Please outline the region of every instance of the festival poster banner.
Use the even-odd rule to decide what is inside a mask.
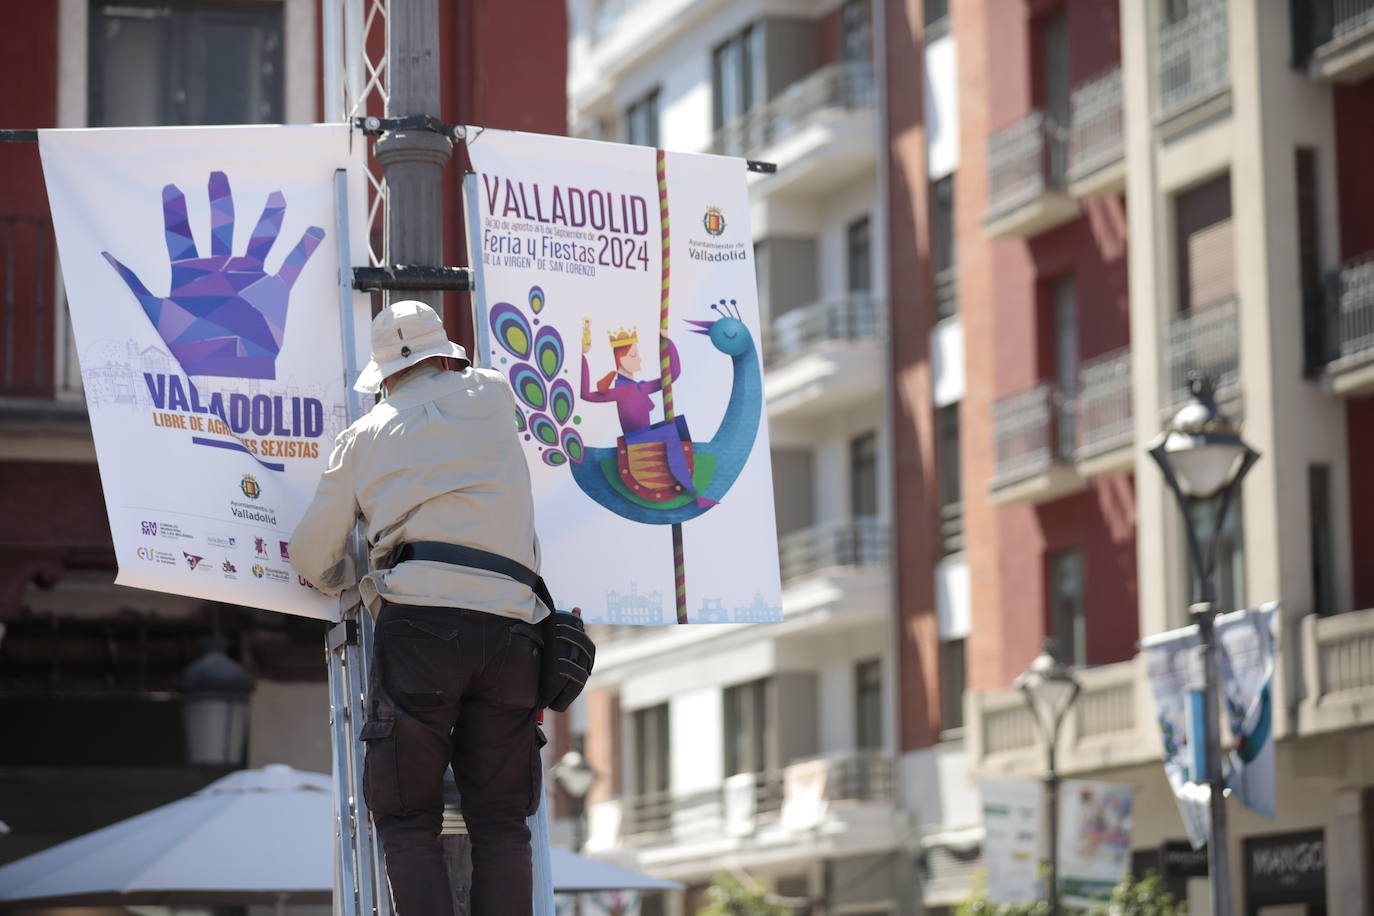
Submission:
[[[1061,783],[1058,881],[1061,899],[1065,904],[1087,908],[1100,905],[1109,900],[1114,888],[1129,871],[1132,848],[1132,824],[1135,787],[1127,785],[1090,781],[1067,780]]]
[[[1276,815],[1272,685],[1276,649],[1273,630],[1278,604],[1269,603],[1257,608],[1217,616],[1213,627],[1217,646],[1219,686],[1233,743],[1223,767],[1228,788],[1250,809],[1272,820]],[[1192,736],[1188,710],[1194,651],[1199,641],[1197,627],[1193,625],[1141,640],[1163,739],[1164,764],[1190,840],[1196,850],[1205,845],[1209,828],[1209,786],[1195,781],[1205,776],[1193,772]]]
[[[1042,898],[1043,881],[1039,874],[1040,859],[1043,786],[1036,780],[982,779],[978,784],[981,796],[984,828],[984,858],[987,875],[987,896],[991,902],[1011,904],[1030,903]]]
[[[1209,791],[1207,786],[1193,781],[1197,776],[1192,771],[1193,754],[1189,710],[1189,686],[1193,679],[1194,656],[1198,641],[1197,628],[1192,626],[1144,638],[1141,642],[1161,734],[1163,764],[1189,840],[1194,849],[1201,849],[1206,843],[1209,822],[1208,803]]]
[[[532,475],[544,576],[561,607],[578,607],[588,623],[645,624],[755,622],[781,620],[780,585],[766,414],[763,404],[759,314],[744,160],[470,127],[468,151],[477,175],[467,221],[486,311],[479,322],[480,360],[508,377],[517,396],[518,423]]]
[[[1253,811],[1271,820],[1276,818],[1275,751],[1273,720],[1272,682],[1275,665],[1275,646],[1274,625],[1277,618],[1277,604],[1269,603],[1260,607],[1219,617],[1215,627],[1221,691],[1233,741],[1227,761],[1227,785],[1238,800]]]
[[[318,618],[337,619],[338,601],[321,594],[292,570],[286,543],[314,492],[337,433],[347,426],[340,308],[335,171],[348,170],[350,263],[366,263],[364,147],[344,125],[40,130],[40,148],[81,373],[118,565],[118,584]],[[368,303],[358,294],[350,302],[361,361],[366,359]]]

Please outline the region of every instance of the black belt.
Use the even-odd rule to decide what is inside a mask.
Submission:
[[[436,541],[405,542],[394,548],[388,556],[387,565],[393,567],[403,562],[414,560],[436,562],[479,569],[497,573],[529,587],[550,612],[555,610],[553,600],[544,581],[540,575],[522,564],[505,556],[476,548]]]

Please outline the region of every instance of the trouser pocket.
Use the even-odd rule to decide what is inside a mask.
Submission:
[[[401,814],[404,809],[401,797],[398,751],[395,730],[395,718],[370,718],[364,725],[359,737],[366,747],[364,760],[363,787],[364,798],[369,809],[376,816],[391,816]]]

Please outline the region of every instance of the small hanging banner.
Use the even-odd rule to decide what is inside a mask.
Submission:
[[[468,196],[470,244],[479,274],[481,362],[507,375],[517,396],[519,425],[533,481],[544,576],[561,604],[578,607],[588,623],[657,624],[781,620],[779,572],[746,165],[744,160],[469,127],[468,151],[477,175]]]
[[[339,600],[322,595],[292,570],[286,543],[315,490],[336,434],[346,426],[335,170],[347,170],[351,263],[366,263],[364,150],[344,125],[39,131],[40,148],[85,394],[118,566],[118,584],[318,618],[336,619]],[[366,297],[354,295],[349,305],[364,345],[368,315]]]

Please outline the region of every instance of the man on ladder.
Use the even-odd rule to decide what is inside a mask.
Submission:
[[[453,904],[440,841],[445,767],[453,768],[472,848],[471,916],[532,916],[532,887],[529,818],[538,808],[541,786],[539,713],[542,633],[537,624],[553,610],[541,581],[529,472],[517,438],[514,395],[499,372],[471,367],[463,347],[449,341],[437,314],[424,303],[402,300],[381,311],[372,323],[372,358],[355,385],[356,390],[386,395],[369,413],[340,434],[315,496],[288,546],[295,570],[328,595],[355,586],[377,623],[363,740],[366,744],[364,795],[381,838],[396,916],[450,916]],[[358,580],[347,544],[360,516],[365,523],[372,571]]]

